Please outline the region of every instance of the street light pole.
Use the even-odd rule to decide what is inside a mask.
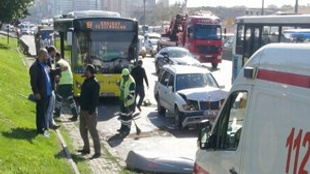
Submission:
[[[264,15],[264,0],[262,0],[262,6],[261,15]]]
[[[296,0],[295,7],[295,12],[297,15],[298,11],[298,0]]]
[[[144,6],[144,23],[143,30],[143,34],[145,34],[145,31],[146,19],[145,6],[146,0],[143,0]]]

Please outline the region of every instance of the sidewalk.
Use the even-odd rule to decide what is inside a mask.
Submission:
[[[109,153],[113,151],[112,150],[109,146],[105,140],[102,139],[104,138],[100,135],[101,144],[102,150],[101,148],[101,153],[102,153],[101,157],[96,159],[88,159],[93,155],[94,151],[93,146],[92,139],[90,139],[91,153],[91,154],[83,156],[79,155],[79,153],[75,152],[71,152],[71,154],[78,156],[88,161],[89,165],[92,170],[94,174],[119,174],[124,166],[123,162],[119,161],[115,156],[116,155]],[[72,144],[75,150],[81,149],[83,147],[83,143],[79,132],[79,121],[75,122],[72,122],[68,121],[71,116],[72,115],[62,114],[62,115],[59,120],[58,124],[61,124],[66,130],[69,134],[71,140],[71,144]],[[99,131],[98,129],[99,133],[100,134],[100,130]],[[90,134],[89,137],[91,137]]]

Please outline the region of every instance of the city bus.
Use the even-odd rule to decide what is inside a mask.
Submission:
[[[233,43],[232,54],[232,81],[236,78],[239,72],[244,65],[247,61],[258,49],[264,45],[269,43],[284,42],[292,42],[289,38],[285,37],[283,31],[291,29],[297,29],[310,28],[310,15],[293,14],[288,14],[286,15],[277,15],[255,16],[249,16],[237,17],[235,21],[235,38]]]
[[[116,84],[120,77],[121,71],[124,68],[131,68],[136,60],[138,59],[138,22],[134,19],[124,18],[115,12],[91,10],[79,11],[72,12],[66,15],[61,15],[54,17],[54,30],[59,33],[60,38],[56,41],[56,47],[60,47],[61,53],[67,59],[69,58],[74,78],[74,97],[78,97],[80,94],[80,89],[84,79],[83,75],[85,66],[88,64],[94,65],[96,69],[96,76],[101,86],[100,93],[100,97],[116,97],[120,95],[119,89]]]

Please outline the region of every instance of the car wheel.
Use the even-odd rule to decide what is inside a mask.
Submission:
[[[176,106],[175,105],[174,118],[176,128],[181,128],[182,130],[182,115],[179,111],[178,107]]]
[[[165,108],[161,106],[158,96],[158,94],[156,98],[157,102],[157,108],[159,116],[165,116],[166,110]]]
[[[146,57],[146,53],[143,53],[142,56],[142,58],[145,58]]]

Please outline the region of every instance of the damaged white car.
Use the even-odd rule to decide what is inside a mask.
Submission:
[[[167,111],[173,114],[175,119],[175,126],[179,128],[183,128],[187,126],[197,124],[204,119],[214,120],[222,105],[228,93],[227,91],[221,90],[225,87],[220,87],[211,73],[205,68],[182,65],[165,65],[161,70],[158,81],[156,82],[154,92],[155,98],[157,102],[158,114],[164,116]]]

